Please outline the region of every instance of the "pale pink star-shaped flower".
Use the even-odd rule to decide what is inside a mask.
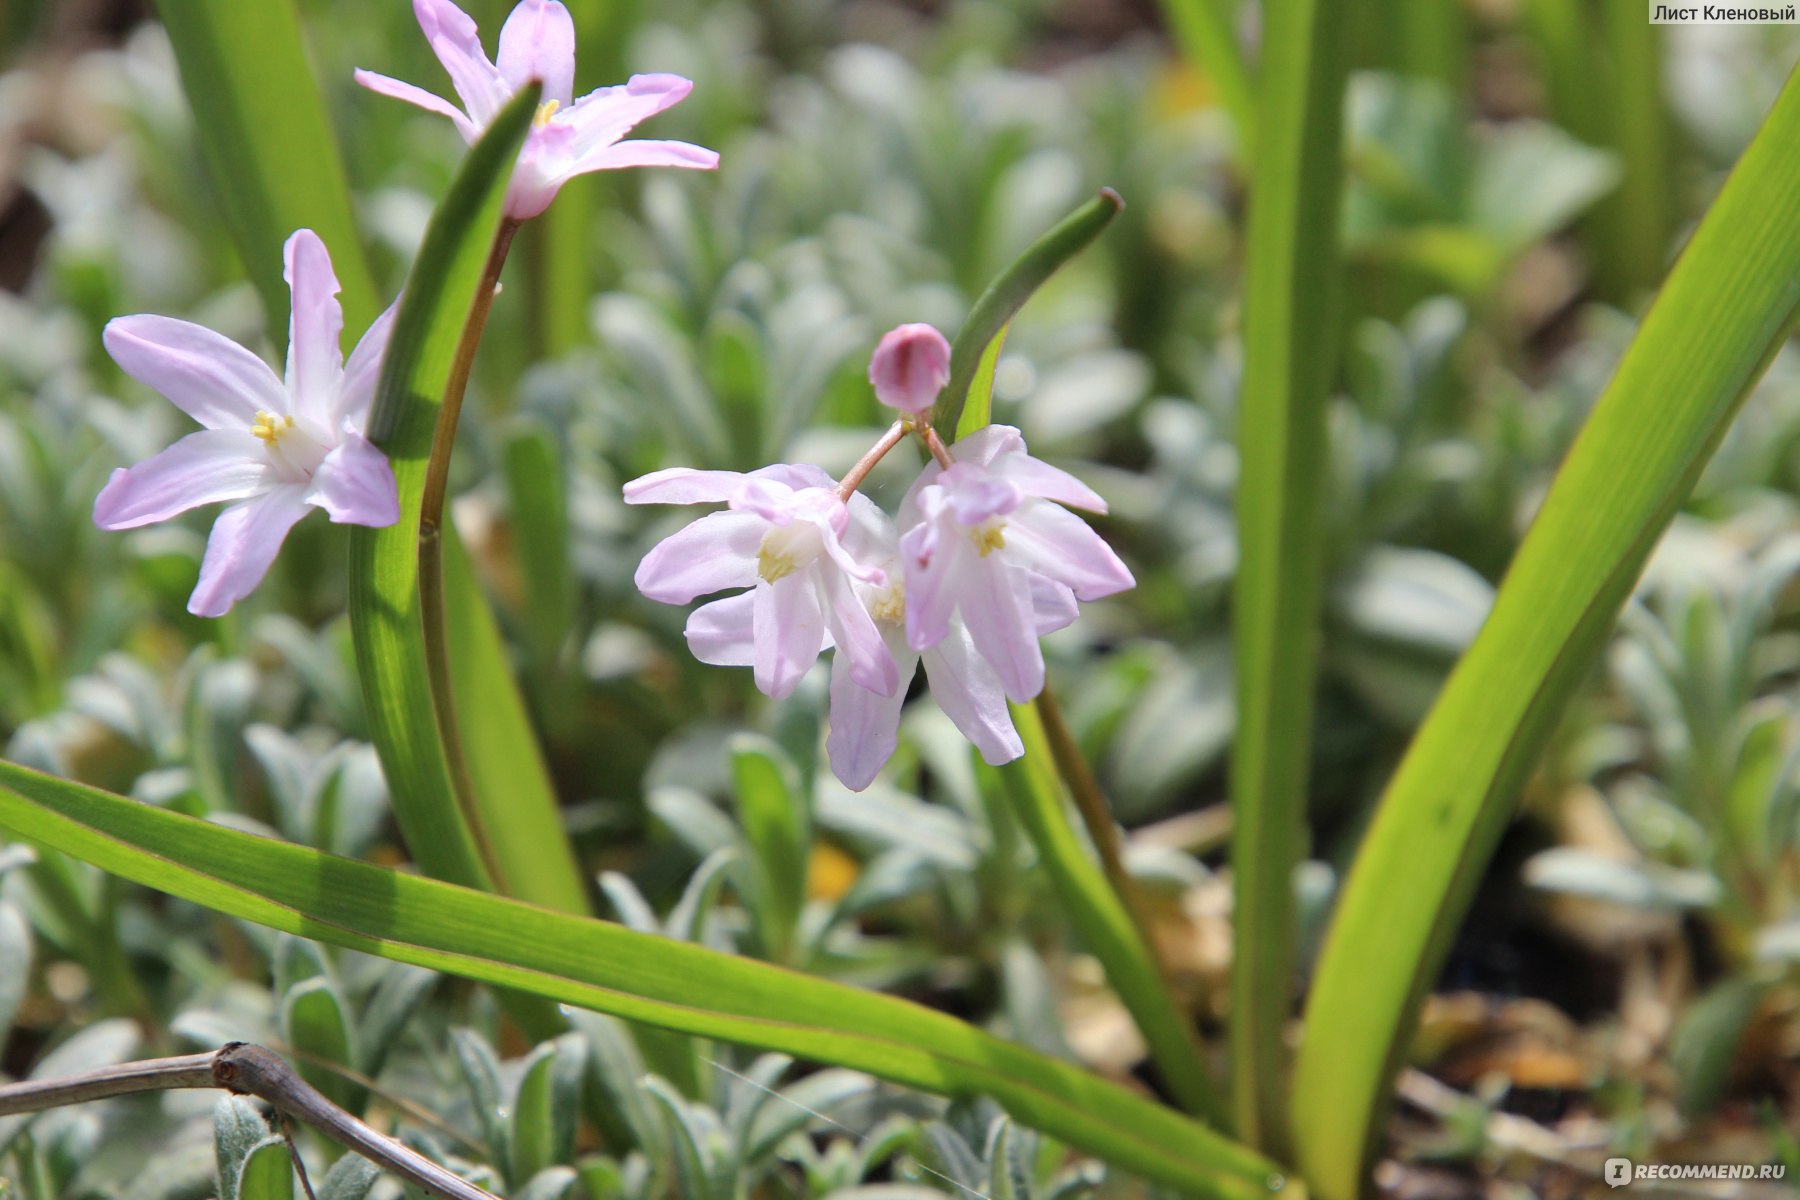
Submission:
[[[981,658],[995,671],[1009,700],[1022,704],[1036,697],[1043,687],[1045,674],[1034,590],[1048,583],[1068,589],[1077,600],[1090,601],[1134,587],[1134,577],[1110,547],[1081,519],[1062,505],[1105,513],[1105,501],[1076,478],[1029,455],[1018,429],[991,424],[950,447],[951,466],[928,465],[902,502],[900,543],[906,591],[905,623],[910,647],[923,651],[950,637],[953,616],[959,616]]]
[[[506,216],[520,221],[542,214],[563,184],[577,175],[608,169],[645,166],[715,169],[719,161],[715,151],[680,141],[622,139],[637,124],[683,100],[694,87],[691,80],[672,74],[636,74],[624,85],[601,88],[574,99],[575,39],[573,22],[565,6],[555,0],[521,0],[502,27],[496,61],[488,60],[472,18],[449,0],[414,0],[415,14],[429,44],[448,73],[463,108],[417,86],[359,68],[354,79],[367,88],[450,118],[468,143],[473,144],[511,97],[534,79],[542,82],[541,104],[520,153],[505,204]]]
[[[116,469],[95,502],[94,521],[104,529],[125,529],[160,522],[205,503],[237,501],[215,521],[188,609],[199,616],[220,617],[261,582],[290,528],[314,506],[325,509],[332,521],[380,527],[399,519],[396,485],[386,456],[363,435],[394,310],[376,319],[345,362],[339,345],[343,321],[336,278],[326,249],[315,233],[303,229],[290,236],[284,251],[292,305],[285,381],[253,353],[206,327],[155,315],[126,316],[109,321],[102,338],[109,353],[126,372],[163,395],[205,427],[130,469]]]
[[[859,684],[887,696],[899,689],[899,675],[893,658],[853,585],[886,583],[883,571],[858,561],[843,544],[852,506],[874,506],[860,495],[841,500],[829,475],[815,466],[777,464],[747,474],[674,468],[652,473],[624,485],[627,503],[726,503],[728,510],[703,517],[658,544],[645,556],[635,575],[636,586],[651,600],[684,605],[705,594],[742,587],[751,589],[703,605],[691,615],[685,631],[691,650],[699,660],[715,665],[752,666],[757,687],[775,699],[789,696],[824,649],[832,645]]]

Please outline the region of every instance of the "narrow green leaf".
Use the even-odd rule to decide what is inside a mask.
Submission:
[[[245,833],[137,803],[8,763],[0,763],[0,825],[26,841],[66,849],[117,875],[274,929],[660,1026],[857,1069],[904,1085],[953,1096],[989,1095],[1020,1121],[1089,1153],[1191,1194],[1239,1199],[1301,1195],[1298,1185],[1269,1186],[1277,1171],[1269,1161],[1189,1118],[1068,1064],[1060,1063],[914,1003],[674,941]]]
[[[557,439],[546,426],[536,422],[521,422],[508,432],[501,457],[511,506],[510,528],[515,546],[515,558],[524,587],[525,624],[532,654],[540,665],[551,667],[573,624],[575,585],[571,567],[567,502],[563,467]]]
[[[998,362],[1010,325],[1002,325],[983,350],[967,393],[967,400],[954,434],[958,440],[984,427],[991,422],[992,396]]]
[[[1239,160],[1247,169],[1254,164],[1257,133],[1255,88],[1234,28],[1239,6],[1236,0],[1163,0],[1162,8],[1177,46],[1190,67],[1203,72],[1217,91],[1220,103],[1231,118],[1237,135]]]
[[[957,430],[977,369],[995,339],[1002,336],[1007,325],[1030,297],[1058,269],[1092,242],[1124,207],[1124,201],[1108,187],[1038,239],[978,297],[952,343],[951,377],[932,412],[931,423],[940,430]]]
[[[528,87],[499,115],[469,155],[427,229],[394,322],[370,423],[370,436],[389,456],[399,490],[400,519],[389,528],[350,528],[350,608],[357,658],[373,737],[387,778],[395,814],[415,861],[433,876],[484,887],[496,884],[478,838],[478,814],[460,811],[430,692],[420,613],[418,552],[422,487],[436,423],[452,366],[500,220],[511,168],[535,109],[537,90]]]
[[[739,818],[750,846],[760,900],[759,911],[770,954],[777,959],[786,959],[805,896],[810,841],[809,816],[790,764],[772,742],[743,734],[730,742],[732,771]]]
[[[999,769],[1013,812],[1024,826],[1068,916],[1089,950],[1101,961],[1111,985],[1142,1031],[1164,1087],[1188,1110],[1219,1124],[1224,1113],[1189,1019],[1177,1008],[1152,952],[1119,895],[1074,830],[1063,791],[1036,707],[1014,704],[1010,710],[1026,750],[1025,756]]]
[[[279,1136],[264,1140],[253,1147],[245,1157],[237,1181],[236,1200],[294,1200],[294,1175],[291,1155],[286,1141]]]
[[[1593,664],[1645,562],[1747,394],[1788,332],[1800,301],[1800,153],[1800,84],[1791,79],[1681,256],[1561,469],[1507,574],[1486,624],[1450,679],[1389,786],[1345,885],[1311,990],[1295,1080],[1294,1125],[1308,1132],[1297,1151],[1309,1183],[1325,1200],[1349,1200],[1359,1194],[1388,1110],[1389,1086],[1410,1038],[1418,1010],[1528,773],[1551,732],[1569,693]]]
[[[1237,420],[1240,464],[1236,501],[1239,558],[1232,606],[1238,718],[1231,767],[1234,904],[1231,1026],[1233,1118],[1240,1137],[1281,1154],[1285,1150],[1284,1031],[1292,1004],[1297,920],[1292,879],[1304,852],[1304,808],[1309,758],[1323,555],[1324,493],[1328,472],[1326,400],[1334,369],[1343,97],[1353,5],[1339,0],[1296,0],[1267,8],[1258,170],[1252,182],[1245,307],[1245,366]]]
[[[280,1017],[284,1035],[289,1044],[303,1053],[298,1067],[303,1077],[341,1107],[359,1113],[367,1095],[363,1086],[330,1069],[325,1062],[354,1070],[357,1062],[352,1028],[341,999],[330,979],[317,975],[290,990],[282,999]]]
[[[282,274],[281,246],[295,229],[312,228],[330,249],[349,331],[365,329],[381,308],[358,234],[345,175],[324,104],[306,61],[294,0],[158,0],[157,9],[174,49],[182,84],[195,117],[199,141],[227,225],[269,314],[271,337],[279,347],[286,340],[289,293]]]
[[[519,1083],[510,1126],[511,1179],[518,1184],[572,1158],[581,1084],[586,1061],[586,1044],[581,1034],[568,1034],[549,1042],[542,1043],[532,1052]]]

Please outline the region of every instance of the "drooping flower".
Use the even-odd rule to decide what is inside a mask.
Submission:
[[[256,355],[206,327],[155,315],[124,316],[109,322],[102,337],[108,351],[124,371],[154,389],[205,427],[139,464],[116,470],[95,501],[94,520],[102,529],[125,529],[165,521],[194,507],[218,501],[237,501],[220,515],[212,529],[189,610],[199,616],[220,617],[260,583],[291,527],[314,506],[325,509],[333,521],[385,527],[399,519],[396,485],[387,458],[363,433],[391,323],[392,309],[376,319],[345,362],[339,345],[343,321],[335,275],[325,246],[311,229],[292,234],[284,249],[292,305],[285,381]]]
[[[637,124],[681,101],[693,89],[692,81],[672,74],[636,74],[624,85],[600,88],[576,100],[573,95],[575,44],[573,20],[558,0],[520,0],[502,27],[496,61],[488,60],[472,18],[449,0],[414,0],[415,15],[432,49],[448,73],[463,107],[414,85],[359,68],[354,79],[367,88],[450,118],[466,141],[472,145],[510,98],[533,79],[542,82],[541,104],[520,153],[505,204],[506,216],[523,221],[544,212],[562,185],[575,176],[600,170],[645,166],[716,169],[717,153],[682,141],[620,140]]]
[[[1134,577],[1102,538],[1063,504],[1105,513],[1105,501],[1076,478],[1029,455],[1018,429],[991,424],[950,448],[951,466],[928,465],[902,503],[900,544],[906,593],[905,624],[910,647],[921,651],[941,644],[952,635],[952,618],[959,616],[981,658],[994,670],[1008,698],[1021,704],[1035,698],[1045,685],[1035,590],[1051,585],[1069,590],[1075,600],[1093,600],[1134,587]]]
[[[750,589],[703,605],[690,616],[685,633],[694,656],[713,665],[752,666],[757,687],[775,699],[789,696],[824,648],[832,645],[859,685],[887,697],[900,687],[896,662],[853,585],[885,585],[885,572],[857,560],[843,544],[852,507],[874,506],[856,494],[848,504],[838,496],[832,478],[816,466],[778,464],[746,474],[673,468],[649,474],[624,485],[627,503],[726,503],[728,510],[703,517],[658,544],[645,556],[635,575],[636,585],[649,599],[683,605],[703,595],[729,589]]]
[[[1001,679],[980,653],[968,628],[953,614],[945,637],[922,651],[911,648],[906,633],[906,592],[893,522],[872,505],[856,512],[844,541],[859,561],[880,563],[887,578],[882,584],[858,584],[858,590],[897,665],[901,686],[888,696],[861,686],[841,659],[832,664],[827,752],[833,773],[849,789],[866,789],[897,748],[899,723],[908,683],[922,661],[933,699],[991,766],[1020,758],[1024,748],[1011,718]],[[1065,587],[1035,574],[1029,579],[1034,625],[1039,637],[1069,625],[1077,615],[1074,595]]]
[[[869,377],[878,400],[883,404],[910,414],[927,412],[949,379],[951,348],[941,333],[930,324],[917,323],[898,326],[881,339],[871,357]]]

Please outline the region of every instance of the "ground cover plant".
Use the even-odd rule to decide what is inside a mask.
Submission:
[[[1789,1195],[1800,1156],[1800,726],[1795,717],[1800,376],[1788,338],[1800,299],[1800,37],[1791,25],[1657,26],[1626,0],[1165,2],[452,0],[24,0],[0,15],[0,1197],[733,1197],[1574,1196],[1630,1185],[1669,1194]]]

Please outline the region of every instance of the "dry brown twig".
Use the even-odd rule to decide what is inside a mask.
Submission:
[[[493,1194],[459,1177],[397,1141],[378,1132],[333,1103],[304,1080],[280,1056],[257,1044],[232,1042],[212,1052],[125,1063],[59,1079],[26,1081],[0,1086],[0,1116],[143,1092],[191,1088],[218,1088],[263,1099],[285,1117],[295,1119],[432,1194],[455,1200],[498,1200]]]

